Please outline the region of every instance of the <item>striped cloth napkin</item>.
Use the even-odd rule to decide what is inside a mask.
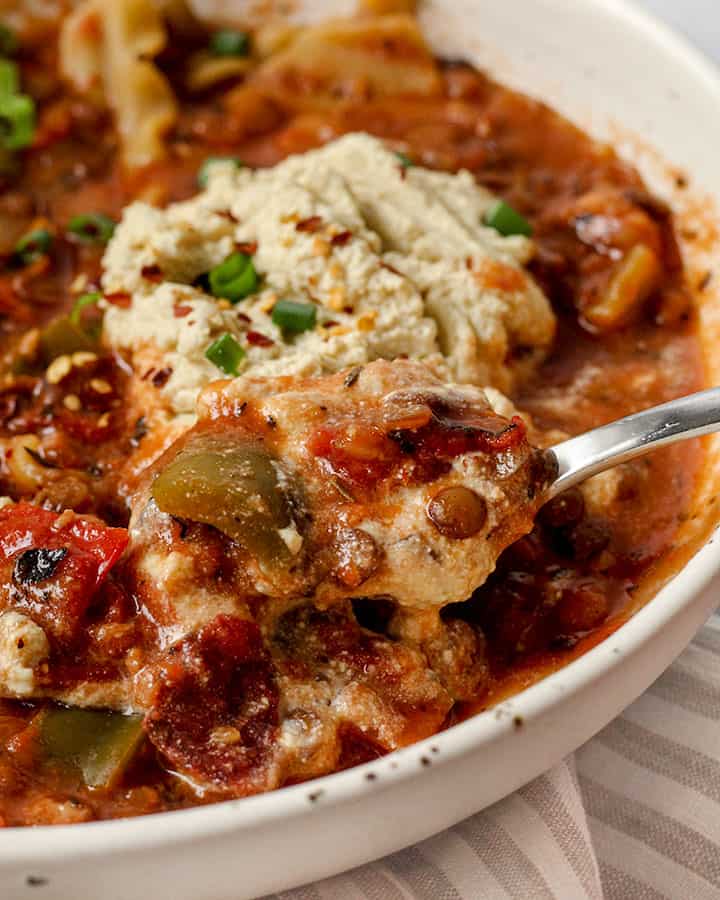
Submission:
[[[380,861],[319,883],[276,895],[275,900],[529,900],[716,900],[720,897],[720,617],[714,615],[675,664],[632,706],[568,759],[515,794],[441,834]]]

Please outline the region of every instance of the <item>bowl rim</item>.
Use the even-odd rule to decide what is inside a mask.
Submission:
[[[359,797],[379,793],[402,781],[418,776],[430,755],[435,769],[447,765],[457,758],[503,738],[516,727],[517,717],[529,723],[622,664],[625,658],[645,645],[695,598],[700,595],[720,571],[720,556],[712,546],[720,533],[720,526],[674,577],[624,624],[586,653],[503,702],[437,734],[381,758],[341,772],[263,794],[183,810],[155,813],[140,817],[58,826],[0,828],[0,863],[33,864],[88,859],[107,853],[142,851],[257,828],[279,820],[299,818],[312,812],[316,804],[327,810]],[[581,0],[590,11],[615,19],[619,27],[629,28],[681,62],[720,103],[720,70],[684,37],[650,13],[635,6],[632,0]]]

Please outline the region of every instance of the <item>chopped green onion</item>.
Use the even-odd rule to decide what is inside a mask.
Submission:
[[[223,163],[233,163],[238,169],[245,164],[238,157],[230,156],[209,156],[203,163],[198,171],[197,180],[200,187],[204,188],[207,186],[210,168],[216,164]]]
[[[245,57],[249,55],[250,43],[249,35],[245,32],[229,29],[222,29],[214,33],[210,39],[210,50],[214,56],[218,56]]]
[[[211,270],[208,276],[208,281],[211,294],[216,297],[223,298],[235,303],[251,294],[258,288],[258,277],[251,257],[245,253],[235,252],[228,257],[225,261]]]
[[[19,76],[19,72],[17,64],[7,59],[0,58],[0,95],[10,95],[18,93],[20,84]]]
[[[206,358],[226,374],[236,376],[239,374],[238,366],[246,355],[243,349],[232,335],[228,333],[224,333],[208,347],[205,354]]]
[[[15,34],[11,29],[0,23],[0,54],[7,55],[13,54],[17,48],[17,39]]]
[[[47,253],[52,245],[53,237],[51,233],[45,229],[37,229],[30,232],[17,242],[15,247],[14,254],[17,261],[23,265],[28,265],[39,257]]]
[[[82,310],[89,306],[95,305],[101,299],[102,294],[98,292],[89,292],[80,296],[75,302],[69,316],[70,321],[75,325],[80,325]]]
[[[396,151],[395,154],[401,166],[401,168],[405,169],[416,166],[411,158],[406,154],[400,151]]]
[[[33,99],[23,94],[0,94],[0,146],[9,150],[18,150],[28,146],[32,143],[35,131],[35,105]]]
[[[317,310],[314,305],[286,300],[279,300],[273,308],[271,317],[274,324],[284,331],[294,334],[298,334],[314,328],[317,320]]]
[[[523,235],[528,237],[532,235],[532,227],[526,219],[503,200],[498,200],[487,212],[484,220],[486,225],[494,229],[504,236]]]
[[[115,222],[109,217],[101,213],[88,213],[74,216],[68,223],[67,230],[84,243],[93,243],[104,244],[108,243],[114,234]]]

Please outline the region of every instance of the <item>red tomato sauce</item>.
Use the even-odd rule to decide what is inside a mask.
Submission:
[[[297,91],[236,90],[224,84],[183,101],[179,121],[169,137],[167,159],[129,175],[122,167],[111,114],[103,106],[75,95],[56,76],[56,46],[47,41],[18,53],[24,81],[39,106],[37,139],[11,174],[0,174],[0,376],[0,438],[42,433],[50,450],[35,462],[47,473],[41,491],[27,489],[14,478],[8,458],[0,462],[0,494],[58,510],[76,510],[66,540],[42,538],[47,551],[70,546],[65,601],[51,613],[33,610],[49,629],[68,641],[91,600],[117,628],[87,631],[99,677],[111,678],[119,651],[151,639],[136,632],[134,599],[111,569],[126,540],[127,506],[117,486],[117,471],[144,435],[143,418],[129,415],[126,397],[128,370],[124,359],[105,351],[90,355],[60,391],[33,370],[14,369],[20,348],[73,306],[71,286],[81,280],[86,292],[98,291],[103,245],[81,242],[66,230],[72,215],[101,212],[118,221],[124,205],[143,196],[160,205],[195,194],[197,173],[205,157],[230,154],[253,166],[267,166],[350,131],[366,131],[386,139],[417,163],[450,171],[466,168],[531,221],[538,250],[530,269],[545,290],[560,322],[551,356],[512,399],[531,416],[537,429],[571,435],[702,387],[701,345],[669,211],[648,193],[636,171],[547,107],[496,83],[462,63],[443,63],[441,95],[397,99],[343,98],[310,115],[298,101]],[[542,512],[532,533],[504,552],[496,571],[474,597],[443,614],[483,630],[490,672],[478,702],[455,706],[444,724],[485,705],[570,659],[612,630],[632,604],[633,594],[671,545],[690,503],[703,453],[696,442],[657,452],[627,468],[617,500],[602,510],[588,510],[580,492],[569,492]],[[43,763],[35,721],[42,704],[0,700],[0,825],[65,823],[148,813],[209,802],[172,773],[173,760],[214,771],[240,765],[235,757],[194,758],[194,743],[219,721],[235,728],[237,690],[256,692],[260,713],[242,720],[258,755],[265,753],[277,689],[256,632],[220,622],[184,642],[178,652],[194,662],[179,672],[171,655],[163,663],[159,713],[145,725],[165,755],[144,744],[118,785],[94,791],[62,769]],[[659,258],[663,277],[639,315],[616,330],[601,333],[587,317],[624,257],[640,243]],[[315,436],[314,450],[356,485],[389,474],[402,443],[364,433],[360,449],[345,435],[326,430]],[[427,461],[438,465],[473,446],[500,451],[525,433],[520,419],[507,431],[494,431],[492,423],[452,423],[427,433]],[[361,668],[374,660],[373,640],[356,627],[328,622],[324,645]],[[39,226],[55,236],[51,251],[23,268],[11,262],[18,239]],[[364,761],[384,751],[348,726],[340,767]],[[245,660],[240,676],[206,664],[209,656]],[[34,511],[27,533],[47,530],[56,513]],[[172,81],[182,43],[161,62]],[[61,563],[51,555],[26,561],[29,581],[33,566]],[[0,511],[0,543],[25,539],[16,532],[5,534]],[[197,692],[204,696],[207,719],[183,711],[198,709]],[[159,387],[170,374],[151,370],[145,376]],[[251,331],[247,338],[261,345],[269,338]],[[68,682],[73,681],[72,660],[65,662]]]

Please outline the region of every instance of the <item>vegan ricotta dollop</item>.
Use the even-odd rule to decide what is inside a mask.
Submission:
[[[226,376],[206,354],[210,344],[227,333],[244,352],[236,372],[257,375],[316,375],[383,359],[403,357],[424,361],[442,379],[494,387],[504,392],[542,359],[554,335],[555,320],[548,300],[524,267],[533,254],[533,241],[520,235],[505,237],[482,222],[496,198],[477,184],[469,171],[449,174],[411,166],[374,137],[353,133],[322,148],[289,158],[271,169],[252,170],[227,160],[209,166],[206,187],[192,199],[160,210],[140,201],[128,206],[104,257],[103,289],[106,295],[129,295],[130,303],[107,306],[104,329],[107,344],[130,352],[137,371],[150,364],[164,373],[163,394],[174,413],[193,414],[198,393],[207,383]],[[235,304],[209,290],[206,275],[238,251],[250,257],[258,277],[255,291]],[[295,335],[273,323],[273,309],[281,299],[313,306],[314,325]]]

